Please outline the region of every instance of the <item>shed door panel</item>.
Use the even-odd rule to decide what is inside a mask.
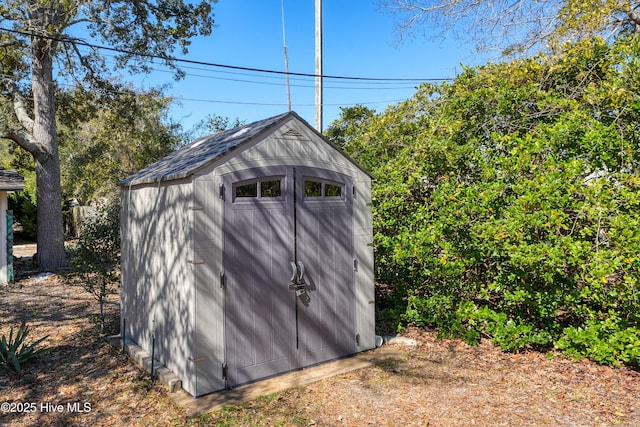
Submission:
[[[352,187],[349,178],[343,175],[315,169],[298,168],[296,180],[296,211],[297,257],[305,266],[306,293],[298,297],[298,357],[302,367],[349,354],[355,353],[355,323],[353,254],[352,211],[351,203]]]
[[[288,262],[293,256],[293,250],[289,242],[293,241],[293,202],[285,193],[286,179],[281,170],[270,169],[252,172],[261,177],[257,182],[254,176],[244,174],[229,176],[225,184],[232,194],[227,194],[225,205],[225,248],[224,259],[226,286],[225,307],[225,336],[227,349],[228,383],[232,385],[248,382],[260,378],[293,369],[292,349],[295,345],[295,326],[294,297],[286,285],[288,278]],[[281,181],[280,197],[260,197],[261,182],[268,182],[271,187],[275,181]],[[254,197],[252,191],[254,182],[259,193]]]

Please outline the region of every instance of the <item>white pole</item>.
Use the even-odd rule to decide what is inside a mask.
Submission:
[[[322,0],[315,0],[315,70],[316,78],[315,93],[316,115],[316,128],[318,132],[322,132],[323,122],[323,83],[322,74],[323,74],[322,53]]]

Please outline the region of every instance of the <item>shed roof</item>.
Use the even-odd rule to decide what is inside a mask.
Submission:
[[[14,170],[10,169],[0,169],[0,191],[14,191],[23,190],[25,186],[24,183],[24,177],[20,174]]]
[[[123,186],[146,184],[185,178],[192,174],[202,167],[260,136],[277,128],[292,119],[298,120],[316,133],[321,139],[325,138],[294,112],[288,112],[279,115],[241,126],[215,134],[202,137],[148,166],[119,182],[118,185]]]

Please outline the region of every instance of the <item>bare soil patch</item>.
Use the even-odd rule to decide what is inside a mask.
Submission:
[[[103,426],[191,425],[392,426],[507,425],[537,426],[541,425],[578,426],[640,425],[640,373],[633,371],[600,366],[587,361],[578,363],[538,353],[504,354],[487,341],[474,348],[456,340],[438,340],[431,331],[410,330],[405,335],[417,341],[417,348],[405,348],[374,366],[333,377],[193,418],[160,387],[150,383],[149,376],[107,343],[93,318],[98,310],[97,302],[80,287],[65,284],[59,276],[34,276],[0,289],[0,335],[8,333],[10,326],[17,327],[24,318],[31,327],[31,340],[48,335],[46,343],[52,350],[26,366],[21,373],[0,372],[0,403],[7,402],[14,405],[36,403],[36,411],[0,411],[0,426],[92,425]],[[111,296],[107,305],[110,332],[118,332],[118,296]],[[61,412],[47,411],[47,404],[64,406]]]
[[[24,244],[17,245],[13,247],[13,253],[14,259],[21,260],[19,259],[26,258],[31,259],[37,251],[37,243],[26,243]]]

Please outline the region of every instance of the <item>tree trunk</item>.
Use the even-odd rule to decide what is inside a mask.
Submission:
[[[104,335],[105,328],[105,324],[104,305],[105,295],[101,294],[99,298],[99,302],[100,314],[99,313],[100,319],[99,317],[100,325],[100,333]]]
[[[34,102],[34,119],[33,136],[39,147],[39,151],[33,154],[35,160],[38,232],[37,243],[37,262],[39,267],[45,270],[55,270],[66,266],[66,255],[64,249],[64,236],[63,225],[59,159],[55,110],[55,95],[53,82],[52,63],[52,57],[55,47],[52,41],[42,39],[32,41],[32,90]]]

